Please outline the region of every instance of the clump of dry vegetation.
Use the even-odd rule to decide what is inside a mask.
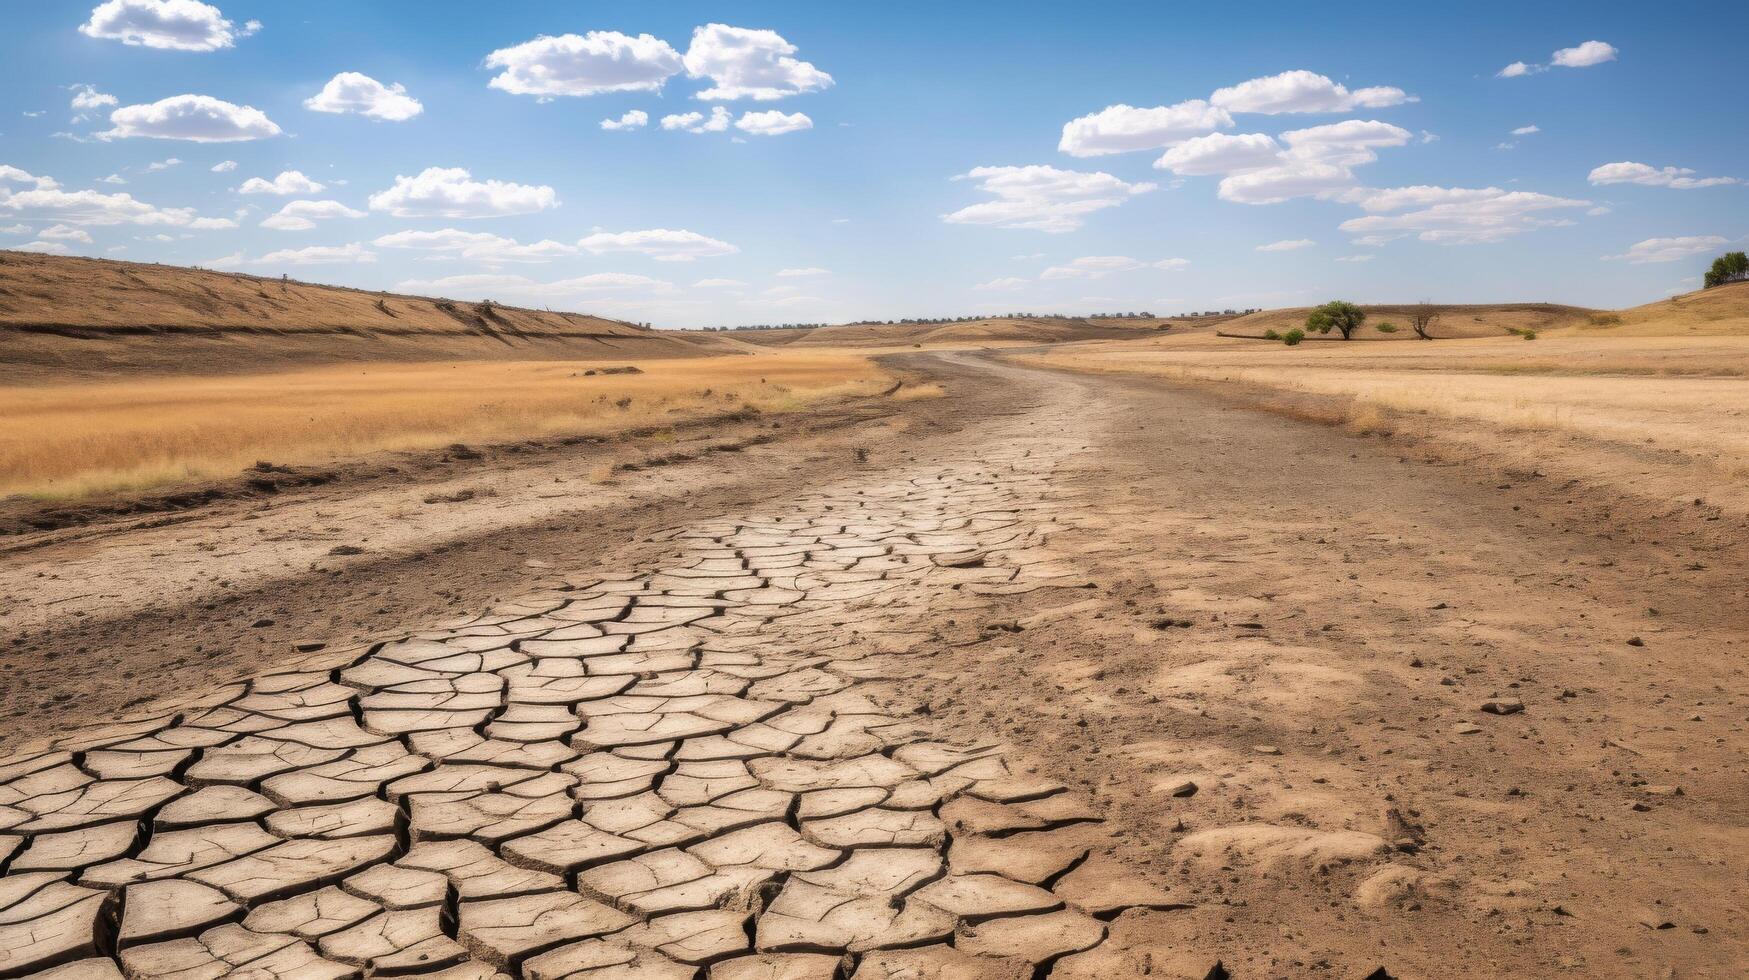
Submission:
[[[383,450],[405,450],[573,435],[602,435],[716,417],[799,410],[823,402],[877,394],[894,382],[865,356],[811,351],[742,356],[663,359],[637,365],[566,362],[478,362],[339,366],[265,374],[0,387],[0,493],[62,498],[235,474],[261,458],[283,463],[318,463]]]

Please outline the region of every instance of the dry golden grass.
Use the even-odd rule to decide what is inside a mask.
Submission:
[[[1236,384],[1346,398],[1341,420],[1357,433],[1390,431],[1392,415],[1430,416],[1456,422],[1464,432],[1544,430],[1618,443],[1680,449],[1712,460],[1733,473],[1749,461],[1749,337],[1608,337],[1573,332],[1529,342],[1514,338],[1406,344],[1325,344],[1296,347],[1240,341],[1193,346],[1086,345],[1025,359],[1092,372],[1139,374]]]
[[[0,493],[62,498],[233,474],[260,459],[280,463],[320,463],[377,451],[431,448],[458,442],[490,442],[568,435],[600,435],[754,409],[766,412],[794,410],[826,401],[876,393],[893,381],[867,358],[847,352],[784,352],[756,355],[603,362],[562,361],[389,364],[321,368],[266,374],[0,387]],[[636,364],[644,373],[583,375],[585,369]]]

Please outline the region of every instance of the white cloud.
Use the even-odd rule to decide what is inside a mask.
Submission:
[[[197,0],[108,0],[93,9],[88,21],[79,28],[80,32],[92,38],[119,40],[128,45],[162,49],[205,52],[231,47],[237,37],[245,37],[259,29],[259,22],[249,21],[241,32],[215,7]]]
[[[1552,65],[1573,68],[1589,67],[1615,60],[1619,52],[1613,45],[1597,40],[1588,40],[1576,46],[1555,51],[1551,57]]]
[[[23,235],[28,234],[31,230],[29,225],[22,223],[18,223],[12,225],[0,226],[0,234],[9,235]]]
[[[218,173],[227,173],[236,170],[238,165],[236,161],[232,160],[225,160],[211,167],[209,172]]]
[[[490,87],[514,94],[538,96],[543,101],[560,96],[586,96],[612,92],[660,92],[666,80],[683,69],[681,55],[665,41],[644,33],[634,37],[613,31],[592,31],[585,35],[541,36],[523,43],[491,52],[485,59],[485,67],[505,69],[489,81]]]
[[[1216,90],[1209,99],[1213,105],[1230,113],[1251,113],[1270,114],[1350,111],[1357,108],[1377,108],[1393,106],[1417,100],[1398,88],[1385,86],[1364,88],[1353,91],[1323,75],[1305,70],[1293,70],[1270,76],[1257,78]]]
[[[126,179],[121,177],[119,174],[112,173],[104,177],[97,178],[96,182],[114,185],[124,185],[128,183]]]
[[[1593,169],[1588,178],[1592,185],[1604,185],[1626,183],[1682,189],[1692,189],[1741,183],[1738,178],[1728,177],[1694,178],[1692,169],[1669,166],[1659,169],[1642,163],[1626,161],[1606,164]]]
[[[1169,258],[1158,261],[1152,264],[1153,268],[1169,271],[1181,271],[1190,265],[1190,260],[1182,258]]]
[[[1287,145],[1275,165],[1228,175],[1221,182],[1217,196],[1226,201],[1259,205],[1279,203],[1296,197],[1331,195],[1354,183],[1353,167],[1377,160],[1376,148],[1405,145],[1413,136],[1405,129],[1379,121],[1347,120],[1335,123],[1281,133],[1281,141]]]
[[[121,107],[110,114],[113,129],[96,134],[104,140],[139,137],[184,140],[196,142],[232,142],[269,138],[280,134],[281,130],[261,111],[249,106],[239,106],[205,95],[185,94],[164,99],[154,103]]]
[[[1387,190],[1358,190],[1337,198],[1375,212],[1419,208],[1395,215],[1376,213],[1342,222],[1340,230],[1356,236],[1356,243],[1374,245],[1413,233],[1422,241],[1443,244],[1468,244],[1496,242],[1516,234],[1545,227],[1571,224],[1570,218],[1541,216],[1546,212],[1588,207],[1591,202],[1523,191],[1508,191],[1492,187],[1479,189],[1422,187]]]
[[[172,157],[161,161],[156,161],[149,163],[145,169],[147,173],[164,171],[179,165],[184,162],[177,158]]]
[[[69,104],[76,111],[71,121],[75,123],[83,122],[92,115],[105,108],[119,105],[118,100],[115,96],[97,91],[94,86],[87,84],[79,84],[70,87],[74,94]]]
[[[693,283],[693,288],[745,288],[748,284],[739,280],[724,278],[706,278]]]
[[[1030,285],[1031,281],[1027,279],[1018,277],[999,277],[970,287],[979,291],[1010,291],[1022,288]]]
[[[12,251],[31,252],[49,254],[70,254],[71,250],[68,246],[60,242],[51,242],[38,240],[15,246],[10,247]]]
[[[447,257],[491,263],[512,262],[544,262],[556,258],[579,254],[578,247],[550,240],[523,245],[510,238],[483,232],[467,232],[449,228],[436,231],[405,231],[388,234],[375,239],[372,244],[379,247],[413,249],[435,252]]]
[[[661,127],[666,130],[683,130],[696,134],[726,131],[730,126],[732,115],[725,107],[718,106],[712,108],[708,119],[699,112],[666,115],[660,121]]]
[[[599,124],[601,129],[609,131],[615,131],[635,129],[647,126],[649,119],[648,113],[642,110],[630,110],[617,119],[602,119]]]
[[[378,121],[404,121],[417,116],[424,110],[422,104],[406,94],[405,87],[398,82],[387,86],[371,77],[357,72],[339,72],[329,80],[320,92],[304,101],[304,107],[314,111],[339,114],[359,114]]]
[[[1509,64],[1496,73],[1496,77],[1505,78],[1524,77],[1545,72],[1551,67],[1583,68],[1593,66],[1615,60],[1620,51],[1613,46],[1602,41],[1590,40],[1573,47],[1561,49],[1551,53],[1551,65],[1535,64],[1519,61]]]
[[[780,278],[793,278],[810,277],[832,275],[831,271],[820,267],[781,268],[775,275]]]
[[[1298,239],[1296,240],[1280,240],[1268,244],[1257,246],[1255,250],[1259,252],[1272,252],[1296,250],[1315,246],[1316,242],[1309,239]]]
[[[777,110],[758,112],[745,112],[735,124],[736,128],[753,135],[774,136],[813,128],[811,117],[799,112],[787,114]]]
[[[1048,267],[1041,272],[1040,279],[1045,280],[1074,279],[1098,279],[1117,272],[1132,271],[1146,267],[1144,263],[1126,256],[1087,256],[1074,259],[1063,265]]]
[[[1365,253],[1336,257],[1333,261],[1348,263],[1362,263],[1371,261],[1377,256],[1372,253]]]
[[[1233,121],[1227,112],[1202,100],[1192,100],[1169,106],[1142,108],[1119,104],[1070,121],[1063,126],[1058,149],[1075,157],[1090,157],[1170,146],[1183,140],[1233,126]]]
[[[86,244],[93,244],[93,238],[88,232],[65,224],[56,224],[38,232],[38,237],[49,240],[59,240],[76,241]]]
[[[774,31],[748,29],[713,23],[696,28],[683,62],[689,76],[694,78],[709,77],[714,84],[693,97],[703,100],[731,100],[744,98],[765,101],[821,90],[834,84],[832,76],[810,64],[792,57],[798,49]]]
[[[63,222],[78,225],[113,225],[122,224],[178,226],[196,230],[235,228],[237,223],[229,219],[199,218],[191,208],[158,208],[124,193],[105,194],[94,190],[64,191],[50,180],[47,185],[28,190],[6,193],[0,189],[0,216],[5,218]],[[5,180],[15,168],[0,166],[0,180]]]
[[[1053,233],[1069,232],[1082,226],[1087,216],[1097,211],[1117,206],[1134,196],[1155,190],[1158,186],[1148,182],[1128,183],[1108,173],[1072,171],[1042,165],[979,167],[953,179],[977,180],[979,189],[997,199],[972,205],[942,216],[949,223],[992,225],[996,227],[1042,230]]]
[[[1647,239],[1630,246],[1624,254],[1605,256],[1605,260],[1624,260],[1634,264],[1661,263],[1677,261],[1693,256],[1708,253],[1728,244],[1728,239],[1720,236],[1685,236],[1681,237],[1664,237]]]
[[[239,194],[262,194],[285,195],[318,193],[325,189],[324,185],[307,177],[298,170],[283,171],[270,181],[257,177],[246,180],[238,189]]]
[[[557,194],[551,186],[524,185],[493,180],[475,181],[467,169],[430,167],[413,177],[397,175],[393,186],[369,197],[369,208],[374,211],[385,211],[397,217],[483,218],[533,213],[558,206]]]
[[[376,254],[367,250],[360,242],[337,246],[312,246],[299,249],[287,249],[270,252],[254,260],[249,260],[246,264],[263,265],[305,265],[376,262]]]
[[[285,231],[298,231],[314,229],[318,221],[340,218],[364,218],[366,212],[355,210],[333,200],[300,200],[287,203],[280,211],[260,222],[260,227]]]
[[[1154,168],[1168,170],[1180,176],[1227,174],[1266,168],[1278,164],[1282,149],[1271,136],[1259,133],[1234,135],[1214,133],[1187,140],[1171,148],[1154,163]]]
[[[460,275],[431,280],[407,280],[396,284],[396,291],[418,294],[447,296],[472,300],[485,299],[506,300],[535,304],[584,300],[623,300],[672,294],[677,290],[672,283],[640,275],[620,273],[597,273],[579,277],[544,283],[524,276],[500,274],[478,274]]]
[[[1510,135],[1519,136],[1523,136],[1535,134],[1541,132],[1540,127],[1534,124],[1514,128]]]
[[[38,190],[52,190],[60,185],[52,178],[44,176],[37,176],[18,168],[7,165],[0,164],[0,185],[10,183],[28,184]],[[0,186],[0,199],[6,192],[6,188]]]
[[[739,249],[734,245],[687,230],[651,229],[616,233],[597,232],[579,240],[577,245],[592,254],[616,252],[630,252],[645,255],[658,261],[683,262],[738,253]]]

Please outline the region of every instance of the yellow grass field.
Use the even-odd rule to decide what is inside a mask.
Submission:
[[[0,494],[63,498],[233,474],[257,461],[311,464],[382,450],[426,449],[458,442],[488,442],[569,435],[605,435],[640,427],[695,420],[742,410],[783,411],[878,392],[895,381],[864,356],[849,353],[811,351],[653,360],[484,362],[349,365],[246,375],[0,387]],[[586,370],[635,365],[644,373],[584,375]]]

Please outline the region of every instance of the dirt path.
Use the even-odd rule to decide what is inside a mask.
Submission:
[[[1733,976],[1749,954],[1741,897],[1746,866],[1743,645],[1749,638],[1740,560],[1724,547],[1701,562],[1679,532],[1610,539],[1589,508],[1489,473],[1421,463],[1387,442],[1248,410],[1197,388],[1045,373],[963,356],[935,360],[951,399],[698,462],[543,506],[521,491],[567,472],[500,472],[499,504],[432,530],[441,552],[403,528],[341,573],[302,570],[306,551],[225,558],[245,589],[213,589],[181,566],[242,521],[217,515],[192,548],[136,536],[124,551],[85,544],[86,577],[113,574],[163,589],[76,626],[79,598],[14,606],[34,624],[5,665],[15,742],[52,724],[61,741],[0,760],[0,977],[86,957],[117,958],[132,976],[249,966],[260,975],[386,973],[553,976],[1018,977],[1235,976]],[[257,519],[356,531],[382,501],[311,499],[306,511]],[[128,701],[155,715],[101,732],[75,722],[120,718]],[[293,637],[331,645],[294,655]]]

